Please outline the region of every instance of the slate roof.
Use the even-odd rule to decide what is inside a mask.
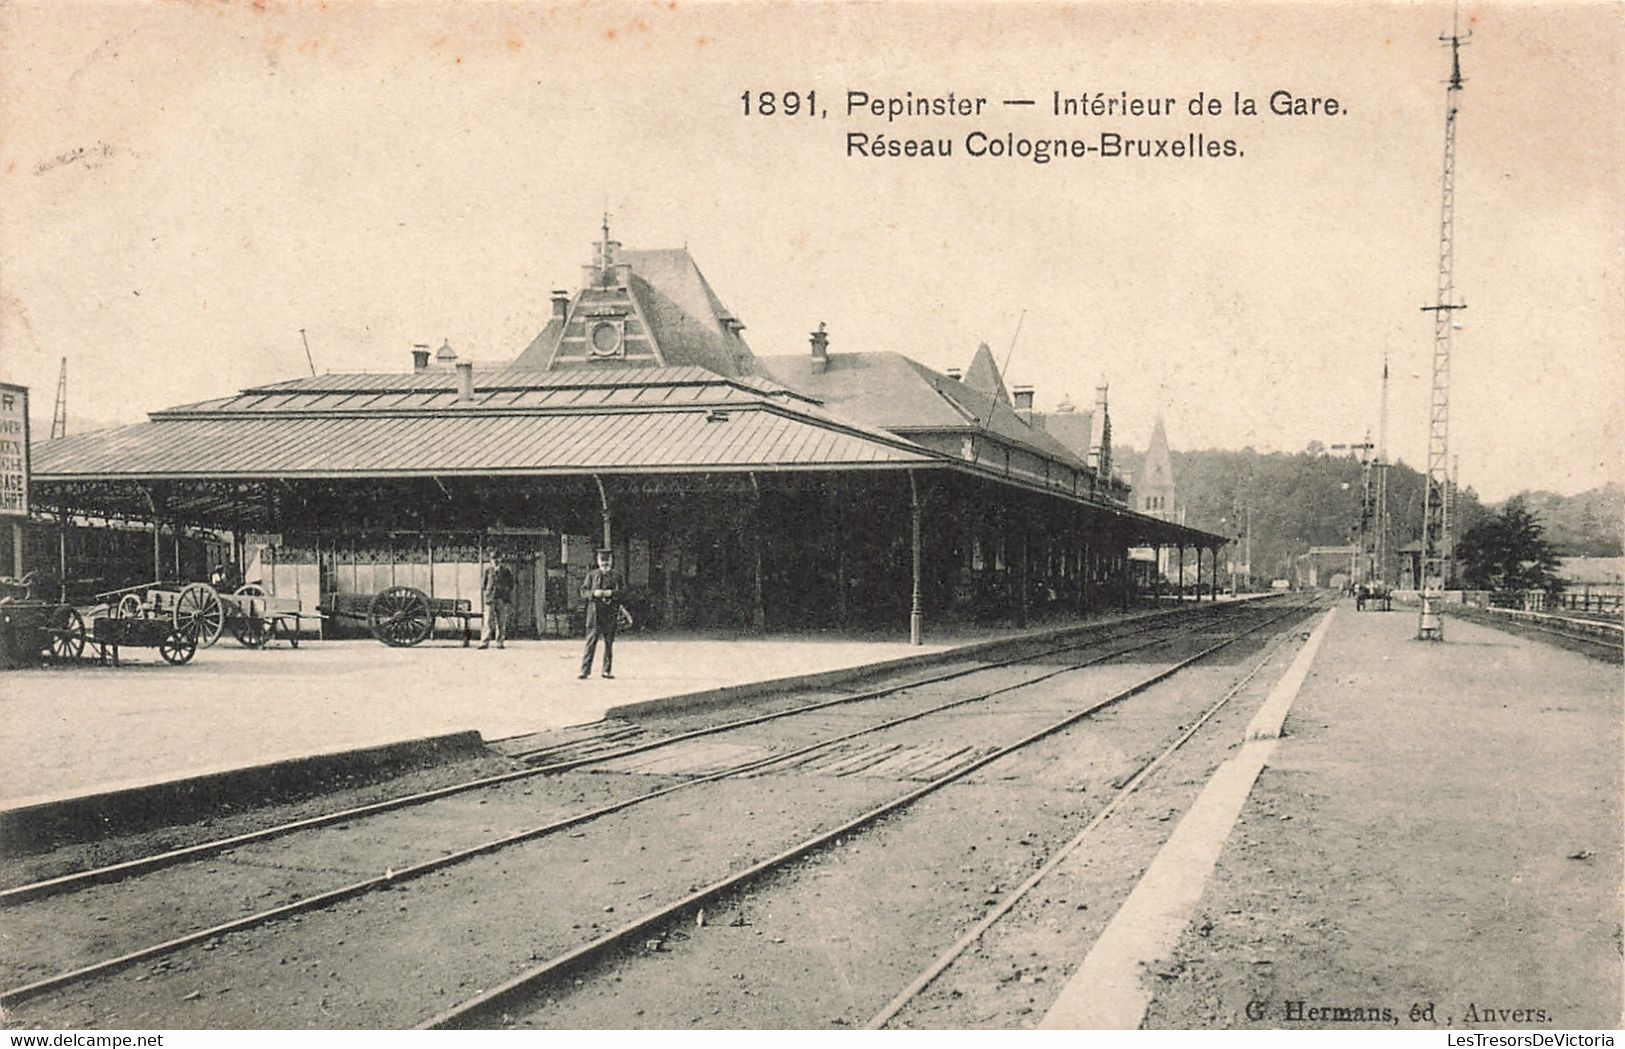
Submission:
[[[1079,411],[1074,410],[1036,413],[1031,417],[1031,424],[1036,426],[1071,450],[1078,458],[1087,460],[1090,447],[1093,411]]]
[[[966,386],[995,396],[1006,405],[1011,403],[1002,375],[987,344],[983,342],[978,347],[969,366],[966,370],[962,381]]]
[[[622,250],[615,255],[615,262],[631,271],[626,288],[639,334],[644,324],[659,364],[700,366],[725,377],[747,375],[757,371],[754,354],[729,320],[734,319],[704,277],[686,249]],[[588,286],[576,291],[564,324],[553,317],[514,363],[518,366],[534,368],[615,366],[613,361],[569,361],[560,348],[580,327],[580,316],[593,304],[610,293],[601,287]]]
[[[757,357],[765,373],[789,388],[815,398],[847,418],[902,435],[927,432],[977,433],[985,431],[997,438],[1078,469],[1086,468],[1087,437],[1082,454],[1040,428],[1025,423],[1004,399],[951,378],[896,352],[831,352],[825,372],[811,373],[808,355]]]

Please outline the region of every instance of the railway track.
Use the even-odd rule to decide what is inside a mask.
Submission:
[[[582,810],[429,859],[223,922],[52,974],[0,994],[8,1011],[20,1004],[193,946],[218,944],[223,937],[318,910],[329,909],[346,900],[393,889],[447,868],[581,826],[686,790],[788,766],[844,744],[1022,690],[1048,680],[1170,643],[1185,634],[1186,620],[1173,629],[1095,654],[1080,662],[1042,668],[1018,680],[905,710],[888,712],[880,720],[841,732],[825,733],[812,742],[790,747],[779,746],[762,755],[724,763],[716,769]],[[706,885],[643,918],[572,949],[556,965],[567,969],[592,959],[650,926],[761,876],[907,806],[938,789],[1147,688],[1245,637],[1256,633],[1296,613],[1296,609],[1276,610],[1266,619],[1260,611],[1237,608],[1199,622],[1206,630],[1238,618],[1252,621],[1196,654],[991,753],[949,754],[943,758],[945,773],[927,777],[924,784],[728,877]],[[785,719],[906,692],[920,692],[927,686],[1000,669],[1021,668],[1019,664],[1083,647],[1077,644],[1049,648],[990,666],[966,669],[885,688],[677,734],[659,741],[636,740],[589,757],[554,761],[510,777],[495,777],[500,784],[522,776],[628,764],[666,748],[694,747],[696,739],[727,733],[740,734]],[[491,1001],[487,997],[461,1011],[453,1010],[436,1017],[436,1024],[457,1024],[488,1013]],[[538,977],[528,974],[505,993],[518,993]],[[454,789],[458,794],[493,784],[488,780]],[[444,789],[412,803],[420,804],[452,794]],[[282,836],[313,825],[303,820],[300,825],[279,831]],[[45,899],[48,894],[36,889],[27,899]],[[323,819],[324,824],[335,818],[356,817],[356,811]],[[211,854],[234,846],[215,842]],[[127,869],[116,877],[130,877],[135,869]],[[14,906],[26,901],[17,896]]]
[[[334,826],[526,780],[577,770],[768,722],[866,702],[998,670],[1045,657],[1085,649],[1127,637],[1136,640],[1136,646],[1104,654],[1108,658],[1138,650],[1161,639],[1141,637],[1146,628],[1178,632],[1183,619],[1160,617],[1104,625],[1102,634],[986,662],[742,718],[735,718],[652,739],[636,725],[620,725],[599,734],[516,751],[507,756],[533,765],[529,768],[465,781],[314,816],[286,821],[250,832],[210,840],[0,889],[0,909],[100,884],[107,884],[292,834]],[[1244,606],[1210,606],[1202,611],[1232,614]]]
[[[594,940],[547,959],[495,987],[443,1011],[420,1024],[419,1029],[454,1029],[490,1025],[595,963],[753,885],[822,850],[849,838],[984,768],[1020,752],[1169,679],[1231,645],[1301,613],[1305,606],[1298,606],[1246,628],[1093,703],[878,806],[741,871],[698,888],[678,900],[650,910]],[[1115,798],[1049,863],[990,912],[987,919],[940,958],[871,1021],[870,1027],[881,1028],[983,933],[1112,814],[1116,807]],[[1207,723],[1263,666],[1262,660],[1162,752],[1139,767],[1119,788],[1118,799],[1132,792]]]

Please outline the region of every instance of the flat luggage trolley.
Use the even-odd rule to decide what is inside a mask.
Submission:
[[[110,619],[129,620],[166,620],[178,630],[191,634],[199,647],[210,647],[217,641],[226,627],[227,613],[225,604],[214,587],[207,583],[170,584],[154,582],[96,594],[97,601],[106,603]]]
[[[471,622],[482,618],[482,614],[473,610],[469,599],[432,598],[414,586],[391,586],[376,594],[334,593],[327,604],[318,606],[318,612],[329,618],[364,621],[378,640],[391,647],[409,647],[419,644],[431,635],[438,619],[455,619],[461,622],[463,647],[468,647],[472,637]]]
[[[95,618],[92,640],[98,647],[100,661],[104,663],[110,661],[113,666],[120,666],[119,651],[120,647],[144,647],[157,648],[164,661],[173,665],[185,664],[193,658],[199,646],[199,638],[189,628],[178,626],[171,620],[163,618],[130,618],[109,615]]]

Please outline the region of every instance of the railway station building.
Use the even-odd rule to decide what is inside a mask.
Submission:
[[[1092,411],[1033,412],[1031,389],[1008,392],[985,345],[963,376],[936,371],[899,353],[842,349],[820,323],[802,353],[759,357],[686,250],[626,251],[604,231],[574,293],[555,292],[541,332],[512,358],[494,366],[463,360],[451,345],[413,347],[410,367],[394,373],[319,375],[259,386],[213,400],[154,411],[144,423],[45,442],[34,449],[33,501],[60,530],[86,520],[142,523],[152,531],[154,577],[178,570],[163,553],[182,535],[217,535],[244,574],[313,613],[333,597],[410,584],[433,597],[479,599],[480,564],[493,548],[516,564],[515,636],[564,636],[580,630],[579,584],[598,546],[610,545],[630,582],[635,619],[653,629],[857,627],[918,635],[929,622],[987,620],[1021,623],[1043,610],[1080,613],[1133,600],[1129,547],[1182,544],[1212,569],[1224,538],[1140,513],[1111,467],[1110,424],[1103,385]],[[76,566],[65,558],[59,567],[74,594]]]

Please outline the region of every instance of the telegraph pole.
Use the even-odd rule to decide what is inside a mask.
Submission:
[[[1375,506],[1374,510],[1375,546],[1375,575],[1385,594],[1390,583],[1388,568],[1388,552],[1389,518],[1387,499],[1389,465],[1387,455],[1388,398],[1389,362],[1385,353],[1382,378],[1378,444],[1376,452]]]
[[[1424,500],[1418,639],[1443,641],[1443,628],[1439,606],[1448,575],[1450,523],[1448,488],[1451,338],[1454,312],[1467,307],[1455,301],[1453,280],[1455,139],[1462,80],[1459,55],[1464,38],[1459,31],[1459,9],[1450,36],[1439,38],[1451,46],[1452,64],[1448,85],[1443,164],[1437,293],[1434,303],[1421,309],[1434,314],[1434,329],[1427,465]]]
[[[1375,517],[1372,450],[1377,446],[1370,441],[1369,430],[1362,442],[1329,445],[1331,451],[1347,451],[1358,456],[1362,466],[1361,506],[1356,540],[1357,560],[1351,558],[1351,579],[1355,584],[1368,583],[1373,573],[1374,550],[1373,545],[1374,532],[1373,525]]]
[[[316,371],[306,335],[306,330],[302,327],[299,331],[307,359],[307,363],[312,376],[316,376]]]

